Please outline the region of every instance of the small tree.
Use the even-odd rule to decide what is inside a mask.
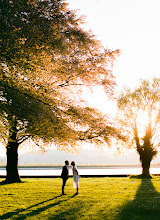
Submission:
[[[0,66],[1,64],[0,81],[0,123],[1,131],[0,135],[1,139],[6,144],[7,154],[7,175],[6,180],[9,182],[16,182],[21,181],[18,172],[18,149],[19,145],[29,138],[37,143],[41,140],[48,143],[52,142],[59,147],[64,145],[63,150],[75,146],[78,140],[87,140],[100,142],[103,140],[108,140],[110,136],[118,136],[116,129],[95,110],[90,108],[82,101],[81,90],[82,86],[86,86],[98,85],[103,87],[108,95],[112,96],[114,90],[115,80],[111,70],[112,65],[115,58],[119,51],[114,51],[106,50],[96,39],[90,32],[86,32],[80,27],[81,19],[76,16],[75,12],[69,10],[65,1],[61,0],[47,0],[43,1],[39,0],[0,0],[1,6],[1,17],[0,24],[2,31],[0,37],[1,49]]]
[[[160,140],[158,135],[160,127],[160,79],[155,77],[152,81],[144,80],[141,81],[141,85],[133,91],[129,89],[125,89],[121,94],[118,99],[118,104],[120,115],[120,119],[123,123],[126,135],[130,141],[132,140],[135,142],[131,142],[127,145],[135,145],[136,149],[139,154],[142,167],[142,176],[146,177],[150,176],[150,165],[152,160],[157,154],[157,150],[160,145]]]

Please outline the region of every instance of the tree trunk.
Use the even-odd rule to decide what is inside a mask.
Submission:
[[[139,152],[140,158],[142,169],[142,176],[146,178],[150,178],[151,177],[150,172],[150,165],[153,158],[153,156],[157,154],[157,152],[153,147],[151,143],[152,135],[151,130],[151,112],[149,112],[149,118],[148,127],[146,129],[146,133],[143,139],[144,142],[143,145],[141,145],[139,140],[137,126],[136,121],[135,124],[135,137],[137,149],[138,154]]]
[[[17,182],[21,182],[20,177],[18,171],[18,148],[19,144],[17,140],[17,135],[18,131],[16,127],[17,127],[17,122],[16,117],[12,116],[9,116],[8,119],[10,127],[9,130],[9,135],[8,142],[6,150],[7,156],[7,162],[6,171],[7,173],[6,178],[6,182],[11,183]]]
[[[7,173],[6,178],[6,182],[12,183],[17,182],[21,182],[20,177],[18,171],[18,143],[14,142],[9,142],[7,146],[7,164],[6,169]]]
[[[143,159],[142,162],[142,176],[147,178],[150,177],[151,177],[150,172],[150,161],[147,161]]]

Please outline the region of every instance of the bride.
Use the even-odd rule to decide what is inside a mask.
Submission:
[[[76,188],[77,190],[76,194],[78,194],[79,182],[79,176],[77,168],[75,165],[75,162],[73,161],[71,162],[73,174],[73,188]]]

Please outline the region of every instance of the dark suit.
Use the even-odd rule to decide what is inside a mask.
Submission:
[[[68,169],[66,165],[65,165],[62,170],[61,177],[63,180],[62,190],[62,194],[64,194],[64,189],[66,182],[68,178]]]

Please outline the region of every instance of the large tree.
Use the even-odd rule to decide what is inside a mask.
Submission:
[[[160,128],[160,79],[154,77],[152,81],[146,80],[141,80],[140,86],[133,91],[130,89],[125,89],[121,94],[118,99],[118,104],[120,115],[120,119],[123,124],[124,131],[127,137],[128,135],[128,140],[133,142],[128,142],[128,146],[134,145],[139,155],[142,167],[142,174],[145,178],[150,176],[150,165],[152,160],[157,154],[158,150],[157,150],[160,145],[160,140],[159,136]]]
[[[63,149],[71,147],[76,147],[77,140],[87,140],[101,142],[108,141],[111,136],[120,137],[119,134],[106,117],[106,121],[99,112],[88,107],[85,102],[81,102],[82,98],[81,91],[85,85],[87,86],[98,85],[103,87],[108,95],[112,97],[115,81],[111,71],[113,63],[118,51],[105,50],[92,34],[83,30],[81,26],[82,19],[77,17],[74,11],[70,11],[65,1],[61,0],[0,0],[1,8],[0,14],[1,18],[0,23],[2,29],[0,37],[1,49],[0,96],[0,124],[1,130],[0,134],[1,140],[6,144],[7,154],[7,174],[6,181],[11,182],[16,182],[21,181],[18,172],[18,146],[28,139],[32,140],[38,144],[46,142],[53,143],[59,147],[64,146]],[[41,144],[42,149],[45,144]]]

